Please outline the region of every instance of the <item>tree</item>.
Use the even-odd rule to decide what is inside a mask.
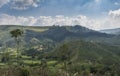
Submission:
[[[10,57],[10,52],[4,52],[3,54],[2,52],[1,62],[8,62],[10,60],[11,56]]]
[[[66,75],[64,76],[67,76],[67,62],[70,58],[70,54],[69,47],[67,44],[63,44],[59,49],[60,52],[57,54],[61,56],[59,57],[62,62],[63,60],[64,66],[64,68],[66,72]]]
[[[20,46],[21,38],[23,34],[23,31],[20,29],[15,29],[11,31],[10,30],[11,37],[13,37],[14,38],[16,42],[17,53],[16,57],[17,55],[17,63],[18,61],[18,55],[20,50]]]

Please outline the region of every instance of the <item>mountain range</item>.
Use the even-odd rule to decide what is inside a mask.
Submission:
[[[10,26],[5,25],[1,25],[0,28],[0,43],[1,45],[6,43],[11,44],[11,41],[13,41],[13,38],[11,37],[9,32],[14,29],[20,29],[24,31],[24,40],[27,46],[28,44],[29,46],[30,42],[33,42],[31,41],[35,40],[39,43],[43,43],[47,44],[47,42],[53,43],[60,42],[67,40],[81,39],[94,42],[102,42],[106,43],[117,44],[118,46],[119,40],[120,42],[119,36],[114,35],[113,33],[109,33],[109,35],[107,32],[99,31],[101,32],[97,31],[94,30],[90,29],[89,29],[85,27],[79,26],[81,25],[69,26],[25,26],[9,25]],[[117,38],[117,42],[116,40]]]
[[[106,39],[110,39],[114,37],[114,35],[110,34],[103,33],[89,29],[85,27],[79,26],[81,25],[69,26],[46,26],[42,27],[36,26],[17,26],[13,25],[15,26],[11,25],[7,26],[8,25],[1,25],[0,28],[0,43],[1,45],[7,43],[7,44],[11,44],[11,41],[13,41],[13,38],[11,37],[9,32],[14,29],[20,29],[24,31],[24,40],[27,46],[28,45],[29,45],[32,40],[36,40],[39,43],[46,43],[47,45],[47,42],[53,43],[65,41],[63,40],[80,39],[91,41],[96,41],[100,42],[102,40]]]

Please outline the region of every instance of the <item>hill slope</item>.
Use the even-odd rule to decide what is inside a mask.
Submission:
[[[73,40],[75,41],[70,41],[65,43],[62,45],[61,45],[52,52],[52,56],[59,57],[57,58],[61,57],[65,56],[64,55],[68,57],[69,57],[70,61],[77,62],[83,62],[87,63],[85,62],[90,62],[92,63],[97,62],[108,65],[117,64],[119,64],[120,60],[120,48],[115,46],[111,46],[100,44],[88,42],[79,40]],[[64,44],[68,49],[67,50],[63,50],[66,48],[63,48]],[[63,52],[65,53],[63,56]]]

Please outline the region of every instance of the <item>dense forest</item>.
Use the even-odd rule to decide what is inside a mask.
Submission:
[[[49,26],[45,26],[41,27],[37,26],[23,26],[3,25],[5,26],[0,26],[0,76],[120,76],[120,34],[110,33],[105,33],[105,30],[101,32],[99,31],[92,30],[85,27],[79,26],[81,25],[69,26],[61,26],[57,25]]]

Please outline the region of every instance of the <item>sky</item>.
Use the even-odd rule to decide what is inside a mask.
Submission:
[[[58,25],[62,26],[66,25],[68,26],[79,25],[92,29],[96,30],[109,29],[116,28],[120,28],[120,0],[0,0],[0,25],[18,25],[35,26],[47,26]]]

